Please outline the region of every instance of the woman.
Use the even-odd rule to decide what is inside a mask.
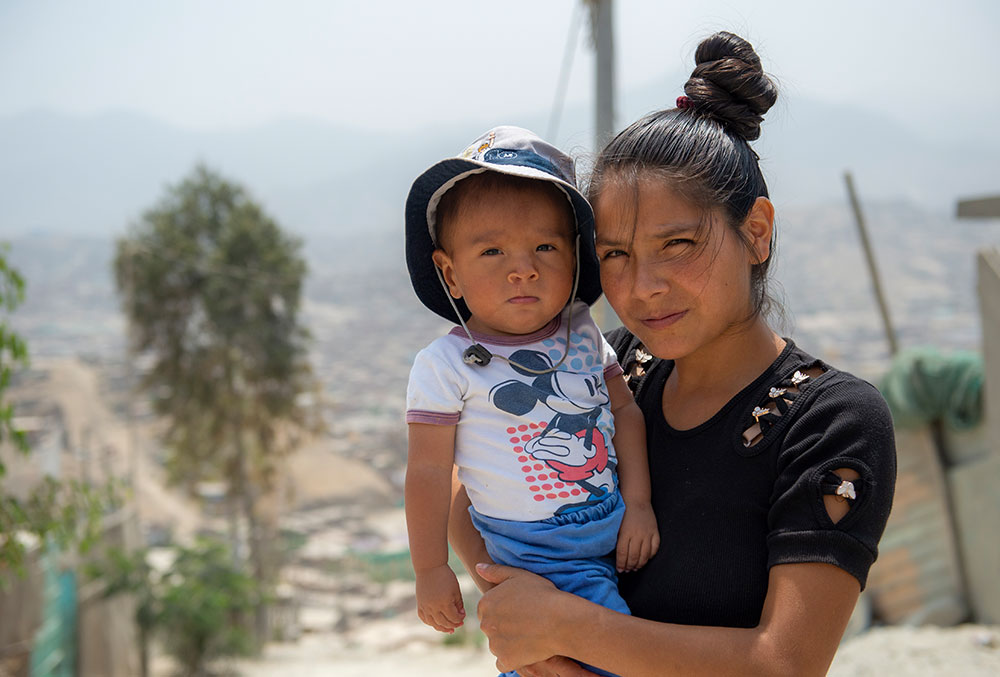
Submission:
[[[490,587],[479,605],[480,621],[501,670],[517,669],[522,676],[588,674],[562,655],[624,675],[825,674],[866,578],[891,506],[896,465],[891,423],[886,405],[872,385],[811,357],[767,326],[767,271],[774,251],[774,211],[750,141],[758,138],[761,119],[777,97],[751,45],[731,33],[717,33],[698,45],[695,69],[675,107],[638,120],[612,140],[597,159],[590,189],[604,292],[626,328],[610,335],[646,418],[653,504],[661,534],[661,548],[644,568],[621,576],[620,588],[634,616],[615,613],[558,591],[544,579],[505,566],[479,565],[477,571]],[[460,519],[464,501],[459,490],[454,503],[452,541],[467,565],[488,561],[466,520]]]

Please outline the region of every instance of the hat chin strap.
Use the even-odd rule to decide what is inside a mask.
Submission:
[[[463,329],[473,344],[463,352],[463,361],[470,365],[486,366],[494,357],[526,372],[539,375],[556,371],[568,357],[573,313],[573,303],[577,293],[580,274],[580,237],[578,233],[576,240],[574,282],[568,303],[570,310],[566,325],[566,343],[564,352],[561,358],[553,367],[543,370],[537,370],[527,367],[500,355],[494,355],[486,348],[476,341],[466,324],[444,279],[440,268],[435,265],[435,270],[447,297]]]

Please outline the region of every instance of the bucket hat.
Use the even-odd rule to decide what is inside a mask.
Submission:
[[[436,211],[442,196],[460,180],[477,173],[491,171],[553,183],[566,194],[572,206],[578,235],[579,277],[576,296],[591,306],[601,295],[599,268],[594,242],[594,217],[592,208],[577,188],[573,159],[528,130],[512,126],[501,126],[487,131],[457,156],[439,161],[416,178],[408,194],[405,210],[405,250],[407,266],[414,291],[423,304],[438,315],[455,323],[460,323],[448,295],[439,278],[431,255],[436,247]],[[471,315],[463,299],[453,300],[465,321]]]

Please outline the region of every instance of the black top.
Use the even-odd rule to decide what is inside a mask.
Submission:
[[[754,627],[759,623],[771,565],[816,561],[834,564],[855,576],[863,588],[891,507],[896,468],[892,421],[884,400],[871,384],[809,356],[788,340],[785,350],[763,373],[706,422],[690,430],[678,431],[669,426],[662,413],[662,393],[673,361],[655,359],[645,364],[645,375],[629,380],[645,417],[652,484],[652,503],[661,536],[660,550],[640,571],[620,577],[620,590],[634,615],[659,621],[692,625]],[[745,446],[742,433],[754,424],[753,409],[768,404],[771,388],[791,385],[792,376],[815,365],[825,370],[823,374],[798,384],[799,394],[781,416],[762,416],[764,438],[752,446]],[[855,469],[861,477],[840,491],[855,490],[848,514],[834,525],[825,509],[822,495],[836,492],[840,480],[829,471],[845,467]],[[627,373],[635,366],[638,340],[622,328],[607,335]]]

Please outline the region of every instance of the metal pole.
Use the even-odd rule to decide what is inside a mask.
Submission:
[[[898,344],[896,335],[891,322],[888,305],[884,295],[877,266],[868,235],[862,211],[855,190],[851,173],[847,170],[844,175],[850,201],[854,214],[859,234],[869,270],[873,287],[889,345],[890,355],[895,355],[898,351]]]

